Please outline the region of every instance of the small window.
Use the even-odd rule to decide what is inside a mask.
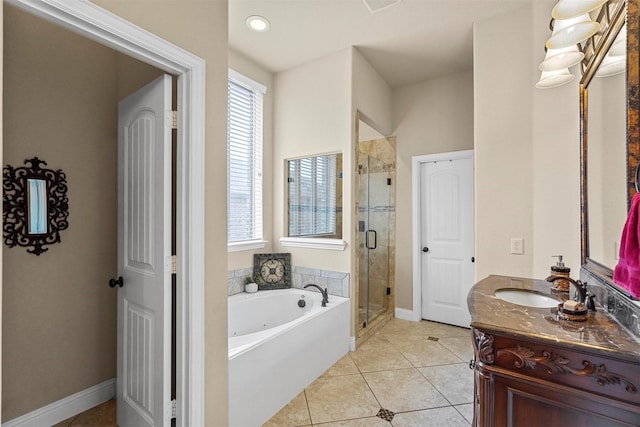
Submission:
[[[341,174],[341,154],[331,154],[327,155],[288,160],[289,214],[288,237],[314,237],[341,238],[341,198],[339,193],[342,189],[337,185]]]
[[[228,186],[227,190],[228,210],[227,214],[228,222],[228,244],[263,241],[262,184],[263,95],[266,91],[265,87],[229,69],[228,90],[228,148],[227,152]]]

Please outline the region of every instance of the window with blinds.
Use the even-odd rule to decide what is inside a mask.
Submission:
[[[336,213],[337,209],[336,198],[336,154],[289,160],[289,174],[288,178],[289,194],[289,237],[299,237],[324,235],[331,236],[336,234]]]
[[[262,241],[263,237],[262,208],[262,137],[263,95],[265,88],[259,84],[229,69],[228,92],[228,147],[227,151],[228,185],[227,192],[228,210],[227,214],[228,222],[228,242]]]

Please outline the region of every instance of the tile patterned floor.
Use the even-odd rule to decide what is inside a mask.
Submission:
[[[262,427],[349,427],[470,426],[472,419],[473,373],[468,367],[472,354],[470,330],[426,321],[418,323],[394,319],[353,353],[347,354],[288,404]],[[114,399],[56,425],[53,427],[116,427],[116,404]]]
[[[356,350],[345,356],[268,421],[262,427],[306,427],[310,426],[341,427],[470,426],[473,415],[473,373],[468,367],[473,354],[470,330],[432,322],[423,321],[419,323],[393,319],[385,327]]]

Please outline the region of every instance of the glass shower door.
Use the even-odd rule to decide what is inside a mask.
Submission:
[[[360,183],[359,225],[360,248],[359,265],[359,296],[360,324],[362,328],[388,310],[389,266],[390,228],[391,215],[390,198],[391,185],[388,168],[382,161],[371,156],[366,156],[358,166]]]

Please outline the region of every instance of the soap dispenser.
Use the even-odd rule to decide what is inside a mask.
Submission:
[[[563,255],[551,256],[559,258],[556,265],[550,267],[551,275],[567,277],[568,279],[570,276],[570,268],[566,266],[563,262]],[[553,282],[551,289],[556,292],[569,292],[570,283],[569,280],[559,279]]]

